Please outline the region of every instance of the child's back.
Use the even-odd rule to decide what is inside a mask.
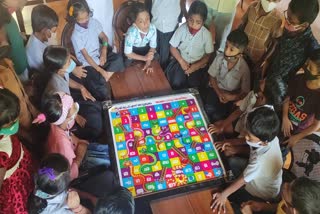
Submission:
[[[266,200],[274,198],[278,195],[282,181],[282,167],[283,165],[282,156],[279,144],[279,140],[276,136],[272,141],[268,143],[268,146],[254,149],[250,146],[250,154],[249,163],[247,167],[244,172],[244,178],[247,183],[246,184],[245,188],[250,194],[255,196]],[[254,179],[251,177],[254,176]]]

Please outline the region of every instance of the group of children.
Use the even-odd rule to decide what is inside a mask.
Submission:
[[[320,103],[316,101],[320,94],[320,46],[314,37],[310,27],[319,12],[318,0],[291,0],[288,9],[281,15],[275,7],[282,0],[260,0],[252,3],[245,14],[239,27],[231,32],[231,27],[237,1],[224,2],[214,5],[208,0],[195,0],[186,12],[185,0],[146,0],[145,4],[136,1],[130,13],[132,24],[125,35],[123,55],[114,52],[100,22],[92,17],[92,12],[85,0],[69,0],[67,7],[67,20],[73,28],[71,38],[74,54],[62,46],[57,46],[56,36],[59,18],[53,9],[45,5],[39,5],[33,8],[31,16],[33,32],[25,47],[11,13],[24,5],[25,1],[0,0],[0,189],[0,213],[134,213],[134,201],[129,191],[118,185],[111,171],[106,171],[90,177],[75,189],[70,189],[70,183],[86,170],[102,165],[110,165],[108,145],[98,143],[106,125],[101,102],[112,99],[109,82],[110,77],[116,72],[121,72],[134,61],[143,61],[146,73],[153,72],[152,61],[159,60],[172,89],[198,88],[204,104],[204,108],[210,120],[209,132],[217,136],[216,148],[224,154],[236,180],[223,191],[213,195],[212,210],[224,211],[227,198],[232,202],[235,212],[250,213],[256,212],[273,213],[284,208],[283,213],[319,213],[320,183],[306,178],[298,178],[289,184],[283,184],[283,156],[302,139],[320,129]],[[39,165],[36,160],[42,153],[46,154]],[[179,25],[184,15],[186,22]],[[214,47],[220,49],[215,54]],[[280,195],[281,184],[284,189]],[[296,74],[302,69],[302,74]]]

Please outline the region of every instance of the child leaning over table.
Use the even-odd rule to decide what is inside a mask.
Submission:
[[[213,194],[213,200],[211,207],[213,210],[224,211],[227,198],[231,201],[234,207],[240,206],[244,202],[251,200],[269,201],[277,197],[280,191],[280,187],[282,182],[282,168],[283,162],[278,138],[276,136],[279,130],[280,124],[279,120],[275,112],[270,107],[260,107],[249,113],[247,117],[246,127],[247,131],[245,138],[247,143],[250,147],[250,155],[247,167],[244,170],[242,174],[231,185],[221,192]]]
[[[77,58],[85,67],[90,66],[92,67],[104,77],[107,82],[110,79],[114,72],[122,71],[124,69],[123,60],[120,54],[113,53],[111,48],[108,43],[108,39],[103,30],[101,24],[95,19],[91,17],[91,12],[87,3],[85,0],[69,0],[67,8],[67,12],[68,22],[74,24],[74,29],[72,34],[71,39],[75,53]],[[100,40],[102,41],[102,46],[100,50]]]
[[[207,65],[211,53],[213,53],[213,45],[211,33],[204,27],[204,22],[207,17],[207,7],[203,2],[195,1],[191,5],[187,17],[187,23],[182,24],[175,32],[170,41],[170,51],[173,58],[169,63],[165,72],[172,89],[181,89],[193,87],[199,87],[207,83],[206,73],[207,69]]]
[[[211,121],[214,122],[226,118],[230,113],[234,101],[237,101],[243,98],[250,90],[250,71],[248,66],[243,57],[243,52],[247,46],[248,42],[248,38],[244,32],[240,30],[234,30],[228,35],[225,49],[223,53],[218,54],[210,67],[208,71],[209,75],[209,86],[203,94],[204,98],[205,109]]]
[[[131,13],[132,19],[134,22],[128,29],[125,38],[124,53],[127,58],[125,61],[126,66],[130,65],[133,60],[146,61],[145,65],[143,69],[148,73],[153,71],[153,68],[151,67],[151,63],[155,56],[157,44],[157,30],[154,24],[150,23],[150,15],[147,9],[143,3],[137,3],[132,9]]]

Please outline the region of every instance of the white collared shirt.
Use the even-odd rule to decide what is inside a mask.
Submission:
[[[178,19],[181,12],[180,1],[181,0],[153,0],[152,3],[152,8],[151,12],[153,17],[152,19],[152,23],[156,26],[157,29],[163,33],[166,33],[174,31],[178,23]]]
[[[250,90],[250,71],[248,66],[245,60],[241,57],[236,64],[231,70],[228,70],[227,62],[224,58],[224,53],[219,53],[221,54],[218,54],[213,62],[210,67],[208,71],[211,77],[215,77],[218,83],[218,87],[229,92],[241,89],[242,92],[249,92]]]
[[[268,145],[260,148],[255,149],[250,146],[250,156],[248,165],[243,173],[246,184],[245,189],[247,191],[252,195],[261,198],[265,200],[269,200],[276,197],[279,194],[282,181],[282,169],[283,163],[282,156],[279,143],[279,140],[276,136]]]
[[[26,50],[28,63],[30,68],[35,69],[39,71],[42,71],[44,67],[43,62],[43,55],[45,48],[49,45],[46,43],[44,43],[37,38],[33,33],[30,37],[26,46]]]
[[[187,23],[185,23],[179,27],[175,32],[170,41],[170,45],[175,48],[179,50],[181,55],[184,60],[191,64],[201,59],[205,54],[209,54],[213,52],[213,45],[211,33],[203,26],[201,28],[195,35],[192,35],[189,31],[189,29]]]

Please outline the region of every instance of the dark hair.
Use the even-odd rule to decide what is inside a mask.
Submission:
[[[11,18],[11,17],[10,13],[9,13],[7,8],[3,7],[0,3],[0,28],[1,28],[6,24],[10,22]]]
[[[247,116],[247,120],[246,127],[249,132],[264,142],[270,142],[278,135],[280,123],[278,117],[275,112],[275,111],[268,107],[259,107],[254,110],[254,111],[249,113]]]
[[[129,13],[129,16],[131,20],[130,20],[132,23],[135,22],[139,14],[140,13],[144,12],[148,12],[149,16],[150,14],[145,4],[140,2],[135,2],[132,6],[132,8]]]
[[[31,21],[33,32],[39,32],[44,29],[50,29],[54,27],[57,27],[59,22],[59,18],[55,11],[46,5],[42,4],[40,4],[33,8],[31,15]]]
[[[17,119],[20,113],[20,105],[18,97],[13,93],[9,90],[5,88],[1,89],[0,90],[0,127],[1,129],[4,125],[14,121],[16,119]]]
[[[312,24],[316,18],[319,12],[319,5],[318,0],[291,0],[291,2],[289,4],[289,8],[293,14],[297,17],[300,22],[300,24],[307,22],[307,23]]]
[[[50,195],[57,195],[67,190],[70,182],[70,168],[68,160],[60,154],[54,153],[50,154],[41,161],[40,166],[40,170],[46,168],[53,169],[54,179],[50,178],[47,173],[39,173],[35,175],[35,186],[36,190],[39,190]],[[47,206],[47,200],[39,197],[35,195],[31,195],[28,201],[28,207],[29,213],[41,213]]]
[[[43,60],[45,68],[47,71],[56,73],[59,69],[63,68],[63,67],[66,63],[69,55],[69,51],[65,48],[61,46],[48,46],[44,51],[43,56]]]
[[[135,205],[133,197],[131,193],[128,189],[125,188],[120,186],[107,196],[98,200],[97,204],[94,211],[95,214],[111,214],[109,213],[116,214],[133,214],[135,210]]]
[[[92,16],[92,13],[86,0],[69,0],[68,4],[67,5],[67,16],[66,18],[68,22],[75,23],[78,16],[80,12],[87,12],[89,16]],[[70,9],[72,5],[72,7],[74,8]]]
[[[194,1],[191,5],[188,12],[188,17],[192,16],[193,15],[200,15],[204,23],[206,21],[208,12],[206,4],[200,1]]]
[[[287,86],[283,80],[282,78],[276,77],[275,78],[267,79],[265,85],[264,91],[263,93],[266,98],[266,104],[271,105],[273,105],[275,109],[279,109],[281,107],[286,96],[286,91],[287,93],[286,86]]]
[[[318,73],[320,73],[320,48],[319,48],[315,50],[314,49],[311,53],[310,51],[309,58],[309,59],[317,65]]]
[[[242,51],[246,48],[249,42],[248,36],[246,34],[243,30],[237,29],[232,31],[231,31],[227,38],[227,40],[235,46]]]
[[[320,183],[316,181],[309,179],[305,177],[299,177],[301,178],[297,178],[291,185],[291,188],[292,204],[299,214],[312,214],[319,213],[320,207]]]
[[[42,112],[44,113],[46,117],[46,121],[47,121],[50,123],[56,122],[61,116],[62,114],[62,101],[59,95],[58,94],[54,94],[46,97],[45,96],[42,102]]]

